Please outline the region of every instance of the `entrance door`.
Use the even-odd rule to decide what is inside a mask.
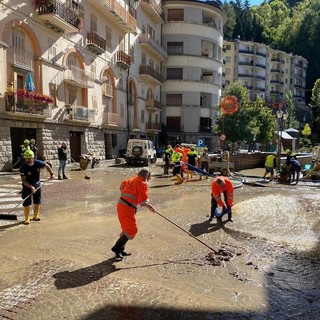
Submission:
[[[19,146],[22,145],[24,140],[26,139],[30,140],[31,139],[35,139],[36,142],[36,129],[26,128],[10,128],[11,139],[12,155],[13,165],[17,162],[19,156]]]
[[[69,135],[70,145],[70,153],[71,157],[74,161],[78,162],[80,161],[81,153],[81,138],[82,132],[78,132],[70,131]]]

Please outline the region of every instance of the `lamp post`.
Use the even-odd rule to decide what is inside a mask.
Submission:
[[[277,161],[277,166],[278,172],[280,172],[281,166],[281,145],[282,135],[284,123],[288,116],[286,111],[281,109],[280,109],[278,110],[277,110],[276,114],[279,126],[278,137],[278,142]]]

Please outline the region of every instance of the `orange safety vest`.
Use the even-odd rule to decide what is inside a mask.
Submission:
[[[226,177],[221,177],[224,181],[225,183],[225,187],[223,188],[219,187],[216,182],[217,178],[213,181],[212,186],[212,195],[213,197],[217,202],[219,206],[224,206],[224,205],[221,198],[221,193],[226,192],[227,196],[226,202],[227,200],[227,206],[232,207],[233,205],[233,185],[231,181]]]

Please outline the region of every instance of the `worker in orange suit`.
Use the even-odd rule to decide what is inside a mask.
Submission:
[[[151,172],[148,168],[144,168],[139,171],[138,176],[129,179],[122,182],[120,186],[121,195],[117,205],[117,210],[119,222],[120,222],[122,231],[119,238],[111,250],[115,253],[117,261],[121,261],[123,257],[131,254],[126,252],[125,251],[125,246],[128,240],[134,239],[138,231],[136,220],[136,216],[137,206],[147,207],[150,211],[155,212],[155,208],[149,203],[148,192],[148,182],[151,178]]]
[[[232,217],[233,195],[233,190],[234,190],[232,182],[226,177],[221,176],[214,179],[212,183],[211,206],[211,214],[209,220],[211,222],[215,215],[216,215],[218,223],[221,223],[223,214],[228,214],[228,221],[233,222]],[[215,213],[218,206],[222,206],[222,216],[217,216]]]

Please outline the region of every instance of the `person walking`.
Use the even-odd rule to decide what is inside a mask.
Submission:
[[[50,179],[54,179],[54,175],[50,166],[46,163],[40,160],[34,158],[34,153],[30,150],[26,150],[24,154],[24,158],[26,162],[20,167],[20,173],[22,184],[22,193],[21,195],[24,200],[23,204],[25,219],[24,224],[30,224],[30,207],[33,201],[34,206],[33,215],[33,221],[40,221],[40,206],[42,198],[41,195],[40,169],[45,167],[50,174]]]
[[[221,176],[214,179],[212,183],[211,198],[211,213],[209,221],[212,221],[215,215],[215,212],[218,206],[222,206],[222,214],[228,214],[228,221],[233,222],[232,216],[233,196],[233,190],[234,190],[232,182],[226,177]],[[217,220],[220,224],[222,221],[222,216],[217,216]],[[223,194],[223,199],[221,198]]]
[[[172,146],[170,145],[169,144],[164,152],[164,156],[163,154],[165,164],[164,165],[164,174],[168,175],[169,173],[170,163],[173,150]]]
[[[67,162],[67,147],[64,141],[58,149],[58,157],[59,161],[58,174],[58,180],[67,179],[69,178],[65,175],[65,170]],[[61,175],[62,172],[62,177]]]
[[[276,169],[277,168],[276,153],[272,153],[274,154],[271,154],[266,157],[265,166],[265,172],[262,178],[265,179],[267,174],[270,173],[270,181],[272,181],[274,176],[274,169]]]
[[[30,139],[30,150],[34,152],[34,158],[37,159],[38,146],[36,145],[35,140],[36,139]]]
[[[122,182],[120,186],[121,195],[117,205],[117,212],[122,231],[119,238],[111,250],[115,253],[117,261],[121,261],[124,256],[130,255],[130,253],[125,252],[125,246],[128,240],[133,240],[138,232],[138,229],[136,219],[137,206],[147,207],[150,211],[155,212],[155,208],[150,204],[148,196],[148,182],[151,178],[151,172],[148,168],[144,168],[139,171],[137,176],[129,179]]]
[[[209,148],[205,147],[204,146],[203,151],[200,156],[200,169],[206,172],[209,172],[209,168],[210,160],[209,154],[207,153]],[[202,180],[202,175],[200,172],[200,180]],[[208,176],[206,176],[206,179],[208,179]]]
[[[195,147],[191,147],[189,153],[187,154],[188,164],[194,167],[196,167],[198,164],[198,159],[199,159],[197,151],[196,152]],[[193,178],[194,170],[190,167],[188,167],[187,178],[188,181],[190,176],[191,180]]]

